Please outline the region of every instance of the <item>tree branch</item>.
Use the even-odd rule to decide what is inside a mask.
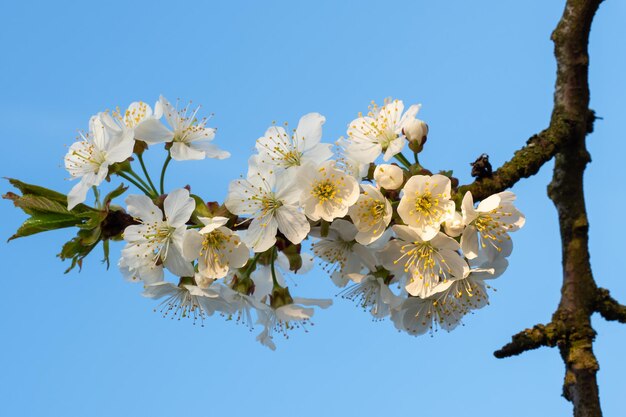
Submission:
[[[626,323],[626,306],[619,303],[611,297],[609,291],[603,288],[598,288],[598,291],[596,305],[596,311],[601,314],[602,317],[609,321],[618,321],[621,323]]]
[[[490,178],[477,180],[471,184],[460,188],[461,193],[470,190],[477,200],[508,188],[520,179],[536,173],[543,164],[555,155],[554,176],[547,191],[558,212],[562,249],[563,281],[560,303],[549,325],[539,325],[513,336],[512,341],[494,354],[501,359],[543,346],[558,346],[566,369],[563,391],[563,396],[574,404],[574,417],[598,417],[602,415],[596,376],[599,366],[592,349],[595,333],[591,325],[591,315],[603,305],[611,318],[621,311],[607,293],[598,304],[599,292],[592,274],[588,245],[588,222],[584,199],[583,174],[590,157],[585,142],[586,135],[593,130],[594,114],[589,108],[588,63],[588,42],[592,20],[602,0],[567,0],[562,17],[552,35],[557,66],[553,111],[549,128],[535,136]]]
[[[528,139],[525,146],[515,152],[512,158],[495,171],[491,177],[478,179],[471,183],[458,188],[458,195],[462,196],[469,190],[472,194],[475,201],[482,200],[490,195],[510,188],[521,179],[535,175],[544,164],[553,158],[561,147],[575,134],[574,130],[581,120],[569,111],[584,111],[584,124],[586,133],[591,133],[596,118],[594,112],[588,109],[589,93],[587,71],[588,73],[588,61],[587,46],[592,20],[602,0],[568,0],[563,15],[552,36],[555,46],[555,54],[557,61],[557,75],[554,98],[554,104],[549,127]]]
[[[537,325],[530,329],[527,329],[513,336],[512,341],[493,354],[497,358],[504,358],[518,355],[526,351],[533,350],[543,346],[554,347],[557,343],[561,334],[560,329],[554,323],[550,323],[547,325]]]
[[[570,134],[570,126],[561,114],[553,114],[550,126],[546,129],[527,140],[526,145],[514,153],[513,157],[494,172],[491,177],[477,179],[473,183],[459,187],[457,195],[462,196],[469,190],[472,194],[475,201],[482,200],[491,195],[510,188],[521,179],[535,175],[545,163],[551,160]]]

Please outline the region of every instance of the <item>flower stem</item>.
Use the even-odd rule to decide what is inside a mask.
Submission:
[[[164,195],[164,181],[166,170],[169,164],[172,159],[170,154],[168,152],[168,155],[165,161],[161,172],[160,181],[160,193]]]
[[[410,169],[411,165],[411,164],[408,160],[402,153],[397,153],[399,154],[394,155],[394,159],[395,157],[399,162],[403,164],[405,168]]]
[[[150,196],[152,196],[152,192],[150,189],[149,185],[135,172],[131,169],[124,171],[129,174],[142,185],[145,190],[148,190]]]
[[[281,288],[277,280],[275,268],[275,262],[277,255],[277,251],[276,247],[272,247],[272,255],[270,264],[271,266],[271,272],[273,283],[274,288],[279,287],[277,288]]]
[[[95,186],[93,186],[92,189],[95,196],[95,206],[99,208],[100,206],[100,196],[98,188]]]
[[[148,172],[144,162],[142,154],[137,154],[138,159],[140,163],[142,170],[152,190],[154,191],[155,195],[159,193],[158,192]]]
[[[138,188],[145,194],[150,197],[153,197],[152,193],[145,188],[131,177],[120,171],[120,172],[115,173],[119,176],[125,179],[136,186]]]
[[[261,256],[261,253],[256,253],[252,259],[249,266],[246,269],[243,275],[243,277],[249,277],[260,256]]]

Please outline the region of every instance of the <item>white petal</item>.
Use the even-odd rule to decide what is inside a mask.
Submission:
[[[488,212],[495,209],[500,205],[501,201],[500,195],[498,194],[494,194],[483,200],[479,203],[477,208],[476,211],[481,212]]]
[[[202,246],[204,238],[198,231],[190,229],[185,232],[182,248],[182,252],[183,256],[186,260],[190,262],[196,260],[199,256],[202,250]]]
[[[261,300],[262,298],[271,294],[273,287],[273,282],[270,267],[263,265],[257,265],[256,269],[251,273],[251,277],[254,282],[255,286],[253,296],[257,300]]]
[[[190,144],[191,148],[201,151],[205,153],[206,158],[219,159],[225,159],[230,157],[232,155],[227,151],[221,150],[217,145],[210,143],[206,141],[197,141],[199,142],[194,142]]]
[[[465,230],[461,237],[460,243],[462,251],[466,258],[471,259],[476,258],[479,252],[478,233],[474,226],[468,226]]]
[[[171,245],[168,249],[167,255],[164,261],[164,266],[171,272],[175,275],[182,277],[194,277],[194,269],[191,263],[184,259],[179,249],[175,245]]]
[[[77,184],[75,184],[68,194],[67,198],[68,204],[68,210],[72,209],[77,205],[84,202],[87,194],[91,186],[81,179]]]
[[[181,188],[182,189],[177,189],[169,193],[164,202],[164,210],[169,225],[175,228],[182,226],[190,219],[191,215],[195,209],[195,200],[191,198],[187,189]]]
[[[135,127],[134,132],[135,138],[150,144],[153,144],[172,141],[174,137],[174,133],[171,131],[158,120],[153,118],[149,118],[142,121]]]
[[[462,211],[463,221],[466,225],[472,222],[476,218],[478,214],[474,208],[473,196],[472,196],[471,192],[467,191],[463,198],[461,207]]]
[[[227,217],[216,216],[212,218],[201,217],[197,218],[205,225],[199,232],[203,234],[209,233],[216,229],[225,225],[229,220]]]
[[[317,164],[319,164],[327,160],[333,156],[332,145],[325,143],[319,143],[308,150],[302,155],[301,160],[301,164],[303,165],[310,162]]]
[[[160,222],[163,218],[163,213],[153,202],[150,198],[144,195],[129,195],[125,200],[128,213],[146,223],[151,222]]]
[[[308,306],[316,306],[325,309],[331,306],[334,302],[330,299],[318,299],[308,298],[294,297],[293,300],[294,304],[298,304]]]
[[[264,218],[255,218],[250,224],[244,240],[247,246],[255,252],[264,252],[275,244],[276,240],[277,226],[277,220],[272,216],[270,219]]]
[[[390,142],[385,152],[383,159],[385,161],[389,161],[392,157],[401,152],[405,145],[406,141],[404,137],[398,137]]]
[[[177,161],[192,160],[200,160],[205,158],[205,152],[193,149],[186,144],[181,142],[174,142],[170,150],[170,154],[172,158]]]
[[[326,120],[324,116],[318,113],[310,113],[303,116],[299,121],[296,131],[296,139],[298,142],[298,147],[300,151],[305,151],[310,149],[320,142],[322,135],[322,127]]]
[[[310,225],[305,215],[299,211],[296,207],[290,206],[282,206],[275,212],[278,229],[294,244],[298,244],[306,237],[310,230]]]

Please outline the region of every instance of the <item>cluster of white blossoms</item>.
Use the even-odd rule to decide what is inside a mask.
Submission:
[[[414,335],[456,327],[467,313],[488,304],[487,281],[502,275],[512,250],[510,234],[524,225],[524,215],[514,207],[515,194],[506,191],[490,196],[476,205],[469,191],[461,199],[449,175],[430,173],[417,161],[428,134],[428,125],[415,117],[421,106],[413,105],[405,111],[401,100],[387,100],[383,106],[371,105],[369,113],[348,123],[347,136],[334,142],[341,152],[333,153],[332,144],[321,142],[325,117],[317,113],[304,114],[293,131],[273,124],[256,142],[256,154],[250,157],[247,172],[231,182],[224,205],[208,205],[184,187],[164,192],[163,179],[170,160],[224,159],[230,155],[211,143],[216,130],[206,126],[208,119],[198,119],[198,109],[178,109],[161,96],[153,108],[142,102],[132,103],[126,111],[103,112],[91,118],[89,132],[71,146],[64,162],[71,176],[80,180],[67,196],[69,210],[85,201],[88,190],[115,174],[134,184],[143,194],[126,196],[126,211],[134,220],[123,232],[125,246],[118,266],[129,281],[143,282],[145,297],[162,299],[159,309],[165,316],[202,321],[215,313],[238,320],[251,328],[261,325],[257,340],[274,350],[274,333],[308,325],[316,307],[327,308],[332,300],[292,297],[284,276],[290,273],[302,274],[311,270],[317,257],[343,297],[355,301],[378,321],[390,317],[398,329]],[[141,158],[144,150],[162,143],[167,153],[158,190]],[[135,158],[139,160],[144,177],[130,167]],[[412,164],[402,152],[408,146],[416,161]],[[380,159],[388,163],[394,157],[399,164],[377,163]],[[312,256],[303,252],[303,247],[311,248]]]

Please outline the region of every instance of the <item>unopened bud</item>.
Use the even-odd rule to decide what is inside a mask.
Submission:
[[[420,152],[423,146],[426,141],[429,129],[427,124],[423,121],[418,119],[412,119],[405,122],[403,128],[403,132],[406,138],[409,142],[409,147],[415,152]]]
[[[273,309],[276,309],[289,304],[293,304],[293,299],[290,294],[288,288],[283,288],[275,286],[270,296],[270,304]]]
[[[445,221],[444,226],[445,233],[451,237],[457,237],[461,235],[465,229],[465,225],[461,213],[455,212],[452,218]]]
[[[378,186],[388,190],[393,190],[397,189],[401,187],[404,181],[404,174],[402,169],[396,165],[388,164],[382,164],[378,165],[374,171],[374,178]]]
[[[253,281],[250,277],[246,276],[240,278],[240,277],[235,276],[231,284],[231,288],[236,291],[242,294],[248,295],[252,295],[254,292],[255,286]]]

